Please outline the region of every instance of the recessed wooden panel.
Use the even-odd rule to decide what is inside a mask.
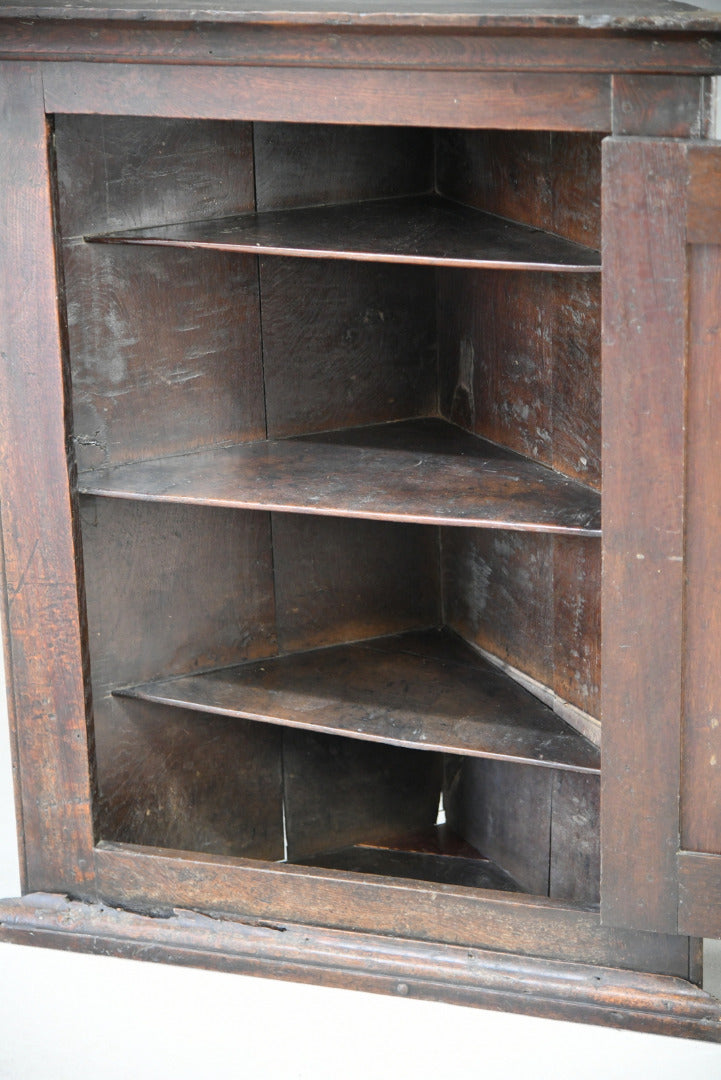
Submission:
[[[274,514],[272,518],[277,629],[280,650],[291,651],[374,637],[413,628],[436,625],[440,620],[439,535],[436,529],[368,522]]]
[[[434,823],[437,816],[442,774],[442,755],[287,729],[283,731],[283,757],[287,845],[288,859],[294,861],[306,855],[388,835],[389,832],[421,829]]]
[[[55,122],[59,224],[65,238],[113,229],[142,227],[254,209],[252,125],[222,121],[198,121],[140,116],[57,115]]]
[[[260,258],[264,362],[268,435],[281,436],[432,414],[437,411],[434,272],[429,268],[400,267],[320,260]]]
[[[241,721],[183,711],[129,699],[114,698],[101,704],[106,722],[98,727],[96,747],[100,780],[99,801],[99,833],[105,839],[198,852],[278,860],[284,855],[282,793],[281,736],[277,730]]]
[[[256,267],[254,258],[227,254],[102,247],[73,242],[63,248],[73,388],[74,436],[80,469],[186,451],[197,446],[264,437],[265,432]]]

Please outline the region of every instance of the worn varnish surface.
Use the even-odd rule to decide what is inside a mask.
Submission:
[[[82,582],[79,578],[76,509],[71,491],[67,452],[65,343],[58,303],[59,282],[54,258],[51,189],[47,151],[48,131],[43,107],[41,75],[36,66],[2,62],[0,66],[0,128],[3,145],[14,149],[0,155],[0,240],[3,285],[0,294],[0,397],[3,407],[0,465],[4,607],[14,759],[17,770],[18,817],[23,831],[23,887],[63,891],[93,887],[94,871],[92,861],[93,825],[91,817],[92,779],[88,756],[93,744],[87,728]]]
[[[687,332],[687,261],[685,229],[686,146],[683,142],[627,138],[605,142],[604,264],[615,285],[604,297],[604,525],[602,602],[604,650],[602,676],[604,748],[602,839],[603,860],[602,917],[608,921],[675,932],[677,925],[678,886],[676,861],[679,835],[680,722],[683,706],[682,666],[683,646],[685,432]],[[638,344],[642,342],[646,363],[639,363]]]
[[[292,655],[166,681],[158,680],[122,692],[142,699],[333,733],[399,745],[480,756],[530,761],[583,771],[598,771],[598,750],[557,718],[550,710],[483,661],[471,662],[464,644],[454,662],[406,650],[401,635],[393,652],[374,648],[372,642]]]
[[[721,411],[721,381],[719,374],[718,306],[721,293],[721,247],[716,243],[694,245],[689,249],[690,327],[687,460],[685,633],[684,648],[684,707],[681,803],[681,847],[693,851],[717,854],[721,865],[721,721],[720,698],[721,659],[721,563],[719,556],[719,514],[721,507]],[[706,188],[708,201],[717,203],[719,190],[714,186]]]
[[[600,269],[600,255],[553,235],[523,227],[512,222],[430,195],[406,198],[272,212],[126,232],[91,238],[101,242],[216,249],[269,254],[351,259],[412,264],[577,271]]]
[[[592,0],[508,0],[500,11],[498,5],[487,0],[457,0],[439,10],[438,0],[395,0],[392,11],[380,0],[360,3],[346,0],[340,5],[308,4],[307,0],[284,0],[282,5],[255,2],[250,8],[238,0],[225,0],[222,7],[222,22],[276,22],[281,11],[285,22],[324,22],[333,16],[343,15],[343,22],[363,21],[364,25],[402,23],[491,25],[505,28],[576,26],[589,29],[645,29],[650,25],[657,29],[718,29],[718,18],[701,4],[691,6],[671,0],[608,0],[600,6]],[[65,18],[125,19],[171,21],[191,14],[196,21],[219,21],[217,4],[189,5],[181,0],[145,0],[141,3],[119,3],[115,0],[75,0],[71,8],[57,0],[12,0],[2,12],[6,18],[56,15]]]
[[[83,474],[79,483],[83,492],[126,499],[222,506],[453,525],[481,526],[600,536],[600,499],[596,493],[544,467],[435,419],[312,436],[219,448]]]
[[[449,1002],[614,1025],[622,1014],[626,1023],[637,1029],[719,1040],[719,1002],[682,979],[648,975],[578,963],[557,963],[491,950],[461,948],[416,940],[397,941],[380,934],[335,931],[289,922],[222,921],[191,911],[174,910],[161,919],[35,894],[24,901],[5,902],[0,909],[0,936],[9,941],[30,941],[52,947],[198,965],[223,970],[267,975],[436,1000],[439,996]]]

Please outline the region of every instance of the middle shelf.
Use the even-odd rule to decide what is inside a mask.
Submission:
[[[103,468],[80,474],[80,493],[155,502],[171,502],[442,525],[486,527],[592,536],[601,536],[601,497],[596,491],[545,466],[468,433],[438,418],[426,418],[284,439],[275,439],[202,449],[190,453]]]
[[[283,655],[199,673],[154,681],[115,691],[116,696],[132,697],[171,706],[406,747],[528,763],[586,773],[600,772],[599,750],[569,726],[549,708],[486,661],[450,630],[411,631],[357,643]]]

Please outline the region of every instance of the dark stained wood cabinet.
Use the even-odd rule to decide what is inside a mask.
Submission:
[[[718,320],[721,277],[721,144],[714,141],[714,75],[721,70],[721,16],[682,4],[484,4],[366,6],[183,10],[183,4],[27,3],[0,10],[0,353],[2,526],[7,666],[25,897],[0,903],[0,937],[721,1040],[721,1006],[701,988],[700,937],[721,935],[721,383]]]

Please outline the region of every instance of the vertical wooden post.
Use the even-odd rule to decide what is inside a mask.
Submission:
[[[0,292],[0,395],[4,401],[4,428],[0,442],[0,481],[5,575],[8,595],[6,625],[10,697],[17,775],[17,793],[25,840],[23,888],[87,894],[93,877],[93,845],[85,690],[72,503],[68,472],[63,351],[59,319],[47,137],[39,65],[0,62],[0,242],[3,288]]]
[[[603,297],[603,448],[602,721],[602,920],[612,925],[671,933],[677,931],[680,739],[682,700],[686,333],[685,183],[687,174],[686,144],[672,140],[610,139],[604,145],[603,279],[611,283]]]

